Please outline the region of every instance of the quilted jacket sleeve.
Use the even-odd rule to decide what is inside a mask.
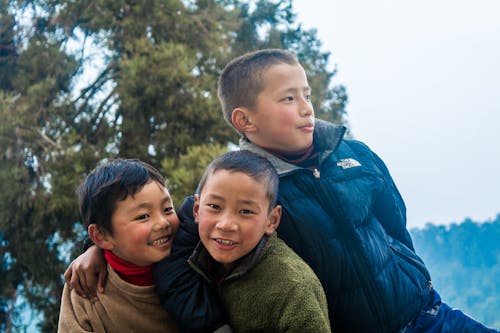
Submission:
[[[191,196],[186,198],[177,212],[181,221],[179,230],[175,237],[171,254],[163,260],[156,264],[154,271],[155,284],[163,306],[175,319],[182,331],[187,333],[202,332],[213,332],[225,325],[225,317],[222,305],[215,292],[202,277],[190,267],[187,260],[192,253],[199,240],[198,229],[192,214],[192,209],[195,199]]]
[[[386,186],[378,195],[374,209],[374,213],[383,226],[387,233],[392,237],[400,241],[413,251],[415,250],[409,233],[406,227],[406,207],[402,197],[393,180],[386,165],[378,155],[373,152],[372,153],[375,163],[377,167],[382,174],[384,178]]]

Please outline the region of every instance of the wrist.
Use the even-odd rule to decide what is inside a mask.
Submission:
[[[94,245],[95,245],[90,237],[86,237],[83,242],[83,248],[82,246],[83,250],[82,253],[86,252],[88,249]]]

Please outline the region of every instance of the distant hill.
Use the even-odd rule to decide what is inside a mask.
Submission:
[[[429,270],[435,287],[444,301],[449,305],[460,309],[490,327],[500,329],[500,213],[494,221],[477,222],[467,219],[460,223],[447,226],[438,226],[428,223],[424,229],[410,229],[416,251],[426,264]]]

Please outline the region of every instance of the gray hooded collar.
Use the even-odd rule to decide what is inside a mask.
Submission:
[[[315,123],[315,127],[313,137],[314,144],[320,150],[320,163],[324,158],[337,149],[345,133],[346,129],[344,126],[334,124],[316,118]],[[264,157],[272,163],[279,175],[285,174],[301,168],[301,167],[288,163],[282,160],[258,146],[249,141],[245,137],[241,137],[239,143],[240,149],[250,151]]]

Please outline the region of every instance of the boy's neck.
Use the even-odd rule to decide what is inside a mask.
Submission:
[[[316,150],[314,144],[313,144],[302,151],[290,153],[291,152],[284,152],[267,148],[263,148],[263,149],[277,157],[291,164],[311,169],[315,169],[318,165],[318,157],[319,153]]]
[[[117,273],[123,280],[129,283],[140,286],[149,286],[154,284],[153,279],[153,265],[143,266],[138,266],[127,261],[115,255],[112,251],[104,250],[104,254],[107,261],[110,265]]]

